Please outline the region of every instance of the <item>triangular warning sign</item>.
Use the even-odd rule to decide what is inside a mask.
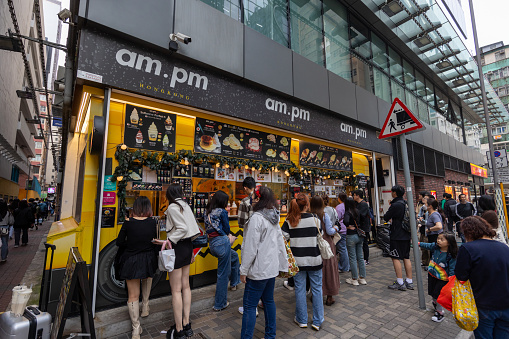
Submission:
[[[425,128],[423,125],[411,112],[403,103],[399,98],[395,98],[388,115],[383,126],[380,134],[378,138],[381,139],[391,137]]]

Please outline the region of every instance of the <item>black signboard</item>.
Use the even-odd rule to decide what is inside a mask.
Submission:
[[[124,142],[128,147],[152,150],[156,151],[175,152],[175,137],[176,115],[157,111],[150,109],[130,105],[126,103],[124,138]]]
[[[365,126],[361,123],[325,109],[318,109],[271,92],[262,90],[240,80],[233,79],[207,69],[185,62],[181,59],[145,47],[133,41],[129,41],[89,28],[83,28],[81,32],[78,66],[78,78],[98,82],[137,93],[203,109],[285,130],[301,133],[343,144],[392,155],[392,145],[390,141],[379,140],[375,128]],[[86,48],[92,45],[96,48]]]
[[[102,207],[101,229],[102,228],[113,228],[115,225],[115,215],[116,207]]]
[[[196,192],[194,193],[193,194],[193,210],[196,217],[197,218],[204,218],[206,206],[207,206],[209,199],[209,193],[205,192]]]
[[[209,153],[248,159],[259,160],[281,163],[290,163],[290,138],[273,134],[254,130],[233,125],[200,118],[196,118],[195,131],[195,141],[194,146],[195,152]]]
[[[308,166],[331,170],[352,171],[353,167],[352,152],[332,147],[315,144],[302,141],[300,143],[300,156],[299,161],[301,166]]]

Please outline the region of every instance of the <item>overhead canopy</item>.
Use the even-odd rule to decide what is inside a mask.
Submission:
[[[464,101],[463,111],[466,122],[475,123],[483,123],[484,115],[478,69],[475,60],[456,31],[441,7],[436,0],[361,0],[367,6],[425,63]],[[483,78],[487,93],[488,107],[491,123],[501,123],[509,120],[509,114],[487,79]]]

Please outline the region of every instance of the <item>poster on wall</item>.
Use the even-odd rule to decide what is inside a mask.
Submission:
[[[220,167],[216,169],[215,174],[215,179],[218,180],[232,181],[236,181],[236,176],[235,169],[230,167],[228,168],[222,168]]]
[[[469,192],[469,188],[467,187],[462,187],[462,193],[466,195],[467,202],[468,201],[470,201]]]
[[[272,182],[275,183],[286,183],[286,175],[283,173],[285,172],[277,171],[279,172],[271,171],[272,177]]]
[[[240,168],[236,170],[237,180],[237,182],[243,182],[244,179],[248,177],[253,177],[254,175],[253,170],[249,168],[248,169],[244,168]]]
[[[271,182],[271,171],[267,171],[256,171],[255,179],[256,183],[267,182]]]
[[[352,171],[353,165],[352,152],[332,147],[310,143],[304,141],[300,141],[300,153],[299,162],[301,166],[309,166],[333,170]]]
[[[101,228],[113,228],[115,225],[115,215],[116,207],[102,207],[101,224]]]
[[[132,148],[144,149],[158,151],[175,152],[175,135],[176,115],[162,112],[142,107],[126,104],[124,134],[124,144]]]
[[[290,164],[290,147],[291,139],[287,137],[276,135],[228,124],[200,118],[196,118],[194,148],[195,152],[217,154],[233,157]]]

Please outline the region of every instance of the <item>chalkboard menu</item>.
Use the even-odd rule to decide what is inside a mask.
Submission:
[[[126,103],[124,138],[124,142],[128,147],[158,151],[175,152],[175,135],[176,115],[157,111],[150,109],[130,105]]]
[[[217,154],[233,157],[290,164],[290,138],[223,123],[200,118],[196,118],[195,133],[195,141],[194,146],[195,152]]]
[[[315,167],[332,170],[352,171],[353,167],[352,158],[352,152],[332,147],[315,144],[301,141],[299,146],[300,148],[300,156],[299,161],[301,166],[306,166]]]
[[[115,225],[115,215],[116,207],[102,207],[101,229],[102,228],[113,228]]]

